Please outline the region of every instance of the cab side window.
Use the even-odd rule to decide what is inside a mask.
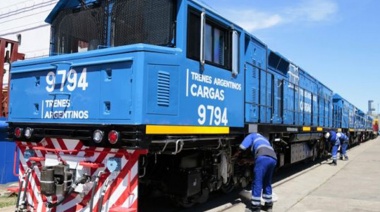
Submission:
[[[232,40],[231,30],[230,30],[213,20],[206,18],[205,33],[204,32],[205,40],[205,59],[207,64],[218,66],[226,69],[231,70]],[[200,59],[200,45],[201,27],[201,23],[200,12],[190,9],[188,14],[187,35],[187,57],[191,59],[198,60]]]

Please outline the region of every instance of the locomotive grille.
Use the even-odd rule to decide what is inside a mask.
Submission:
[[[116,46],[138,43],[146,43],[150,44],[170,46],[174,45],[173,41],[174,19],[174,4],[173,0],[130,0],[126,1],[116,1],[115,5],[112,12],[112,19],[113,45]]]
[[[254,79],[257,78],[257,72],[256,74],[257,68],[253,68],[252,75],[252,76]]]
[[[254,103],[257,103],[258,102],[257,97],[256,93],[257,95],[257,89],[255,88],[251,89],[253,90],[252,93],[252,99]]]
[[[157,104],[160,106],[164,106],[168,107],[169,106],[170,94],[170,73],[159,71],[158,73],[157,100]]]
[[[105,38],[103,37],[104,23],[104,11],[102,7],[94,7],[78,12],[68,9],[60,12],[58,16],[52,24],[52,30],[54,34],[55,43],[54,50],[55,53],[71,53],[80,51],[80,48],[96,49],[99,45],[105,45]]]

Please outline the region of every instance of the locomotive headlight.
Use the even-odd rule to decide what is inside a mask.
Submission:
[[[29,127],[27,127],[24,132],[24,136],[28,139],[32,137],[33,129]]]
[[[93,134],[93,140],[95,143],[99,143],[103,140],[104,132],[100,130],[95,130]]]
[[[14,134],[16,138],[21,138],[23,130],[23,128],[17,127],[16,127],[14,131]]]
[[[113,130],[109,132],[108,135],[108,141],[112,144],[118,143],[117,142],[119,138],[119,132],[118,132],[114,130]]]

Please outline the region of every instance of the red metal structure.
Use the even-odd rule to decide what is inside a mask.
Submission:
[[[0,99],[1,103],[0,108],[0,141],[7,141],[7,123],[6,123],[8,115],[8,99],[9,94],[8,90],[9,78],[8,80],[8,84],[3,83],[5,73],[10,70],[11,63],[17,60],[23,60],[25,55],[18,52],[19,43],[18,42],[2,38],[0,38],[0,84],[2,87],[0,94]],[[12,153],[15,149],[15,144],[8,142],[0,142],[0,155],[2,155],[4,159],[0,161],[0,170],[12,170],[12,166],[9,164],[15,163],[14,172],[9,171],[3,174],[0,178],[0,183],[6,183],[14,181],[17,179],[16,168],[16,161],[18,161],[15,156],[14,161],[13,160]]]
[[[378,119],[375,119],[374,122],[373,126],[373,130],[377,132],[379,129],[378,123]]]
[[[380,121],[378,119],[374,119],[373,128],[373,136],[375,139],[378,135],[379,131],[379,125],[378,121]]]
[[[22,60],[26,57],[25,56],[24,54],[18,52],[18,42],[16,41],[9,40],[4,38],[0,38],[0,68],[0,81],[0,85],[3,85],[3,77],[5,73],[5,64],[7,63],[11,64],[10,63],[18,60]],[[2,86],[2,92],[0,92],[1,107],[0,108],[0,116],[3,117],[7,117],[8,113],[8,87],[6,87]]]

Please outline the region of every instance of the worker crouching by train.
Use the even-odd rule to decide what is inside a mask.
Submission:
[[[256,212],[260,212],[261,208],[261,195],[265,203],[264,207],[266,211],[272,211],[273,204],[272,195],[272,179],[275,168],[277,163],[277,159],[276,154],[269,141],[264,137],[258,133],[252,133],[245,137],[240,145],[240,149],[232,156],[235,158],[244,150],[250,149],[252,153],[254,166],[253,165],[253,170],[254,178],[252,184],[252,192],[251,207],[251,211]]]
[[[349,138],[346,134],[342,132],[338,132],[337,135],[337,136],[339,139],[341,144],[341,148],[340,159],[343,160],[348,160],[347,151],[348,146]]]
[[[335,131],[331,130],[331,131],[325,133],[325,137],[327,142],[331,142],[330,143],[332,146],[332,153],[331,151],[332,157],[332,161],[331,165],[337,166],[337,157],[338,149],[340,145],[340,140]]]

